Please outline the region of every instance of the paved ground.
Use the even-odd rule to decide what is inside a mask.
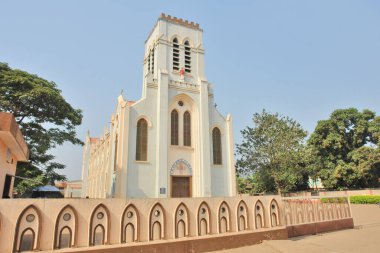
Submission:
[[[265,241],[261,244],[229,250],[219,251],[215,251],[221,253],[359,253],[380,253],[380,207],[377,205],[351,205],[354,219],[355,228],[341,231],[309,236],[293,238],[288,240],[281,240]]]

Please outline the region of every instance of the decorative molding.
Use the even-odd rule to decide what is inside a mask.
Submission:
[[[192,176],[192,168],[189,162],[184,159],[177,159],[179,160],[175,161],[170,170],[170,175],[177,175]],[[187,168],[187,172],[186,170]]]

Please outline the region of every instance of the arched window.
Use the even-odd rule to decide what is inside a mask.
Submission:
[[[115,140],[115,145],[114,149],[115,149],[114,153],[115,151],[114,156],[114,171],[116,171],[117,167],[117,160],[118,144],[118,136],[116,133]]]
[[[219,129],[220,128],[215,127],[212,132],[213,150],[213,164],[218,164],[218,165],[222,164],[222,156],[221,137],[221,133]]]
[[[103,245],[105,242],[105,231],[103,226],[99,224],[95,227],[93,237],[93,245]]]
[[[14,248],[12,252],[33,251],[37,251],[39,250],[40,226],[41,220],[39,211],[34,205],[30,205],[23,210],[19,216],[16,225],[14,241]]]
[[[191,52],[190,45],[188,41],[185,41],[184,46],[185,44],[185,72],[187,73],[191,73]]]
[[[57,217],[55,227],[55,236],[54,247],[58,249],[63,248],[74,247],[75,245],[76,231],[75,229],[77,224],[76,223],[76,216],[77,218],[76,212],[73,207],[70,206],[70,205],[66,205],[60,212]]]
[[[72,233],[69,227],[65,227],[60,231],[59,236],[58,249],[67,248],[71,247],[72,242],[71,244]]]
[[[147,72],[149,73],[150,72],[151,64],[151,52],[149,49],[149,53],[147,59]]]
[[[191,116],[189,112],[187,110],[184,114],[183,118],[184,130],[184,146],[191,146]]]
[[[89,229],[90,227],[89,233],[90,231],[89,244],[90,246],[108,244],[109,242],[109,237],[110,215],[108,210],[107,207],[102,204],[98,204],[100,205],[96,206],[91,215],[90,225]]]
[[[154,63],[155,51],[154,46],[151,52],[151,73],[154,74]]]
[[[30,228],[27,228],[22,232],[20,240],[20,252],[25,251],[33,251],[34,247],[35,235],[34,231]]]
[[[140,119],[137,124],[137,128],[136,147],[136,160],[139,161],[147,161],[147,152],[148,130],[148,125],[146,120],[144,119]]]
[[[177,38],[174,38],[173,41],[173,70],[178,71],[179,69],[179,46]]]
[[[171,113],[171,145],[178,145],[178,114],[177,110],[174,109]]]
[[[164,238],[165,236],[165,212],[162,206],[158,203],[156,204],[155,204],[151,211],[150,215],[150,219],[149,223],[150,227],[150,240],[160,240]]]

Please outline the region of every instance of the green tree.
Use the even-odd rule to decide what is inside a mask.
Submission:
[[[253,114],[253,119],[254,127],[248,127],[241,131],[243,138],[242,144],[237,145],[237,154],[239,158],[237,161],[237,171],[240,176],[245,176],[250,175],[255,183],[253,192],[274,192],[272,191],[285,192],[306,189],[308,185],[308,176],[305,163],[305,158],[306,154],[304,142],[307,132],[293,119],[279,115],[278,113],[274,114],[269,113],[263,110],[261,114],[257,113]]]
[[[23,193],[36,185],[40,182],[44,184],[52,184],[57,180],[64,180],[65,176],[58,173],[56,169],[62,169],[66,166],[53,162],[54,156],[48,153],[49,150],[67,141],[76,144],[82,144],[81,140],[77,138],[75,127],[81,124],[82,116],[81,110],[73,108],[70,104],[65,101],[55,83],[51,82],[32,74],[16,69],[12,69],[5,63],[0,63],[0,110],[13,114],[24,136],[30,150],[30,163],[19,163],[17,170],[17,175],[28,178],[34,181],[22,180],[16,180],[15,188],[19,193]]]
[[[361,112],[354,108],[334,110],[329,119],[319,121],[315,130],[310,137],[308,144],[315,162],[311,165],[320,177],[325,188],[338,189],[372,187],[377,187],[380,174],[380,155],[378,146],[380,133],[380,117],[376,116],[375,112],[368,110],[364,110]]]

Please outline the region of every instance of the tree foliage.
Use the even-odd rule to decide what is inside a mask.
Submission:
[[[239,158],[237,161],[237,168],[238,174],[242,177],[251,177],[254,183],[254,192],[272,192],[274,191],[283,192],[306,189],[308,182],[308,175],[306,170],[305,157],[306,153],[304,143],[307,132],[293,119],[279,115],[278,113],[274,114],[269,113],[264,110],[261,114],[257,113],[253,114],[253,119],[254,127],[247,127],[241,131],[243,138],[242,144],[237,145],[237,154]]]
[[[319,121],[315,130],[308,141],[309,148],[311,149],[314,163],[312,164],[314,171],[318,171],[318,176],[320,177],[325,188],[338,189],[354,188],[377,187],[380,174],[380,154],[379,150],[380,124],[380,117],[376,115],[373,111],[365,110],[361,112],[354,108],[334,110],[329,119]]]
[[[50,82],[36,75],[30,74],[24,71],[12,69],[5,63],[0,63],[0,110],[12,113],[20,127],[30,150],[30,163],[20,164],[17,169],[17,175],[33,179],[44,184],[52,184],[57,180],[64,180],[65,176],[58,173],[56,169],[62,169],[66,166],[53,162],[54,156],[48,153],[49,150],[67,141],[76,144],[82,144],[81,140],[77,138],[75,127],[81,124],[82,118],[81,110],[73,108],[64,98],[54,82]],[[36,185],[35,182],[23,180],[25,181],[17,181],[16,189],[21,193]]]

